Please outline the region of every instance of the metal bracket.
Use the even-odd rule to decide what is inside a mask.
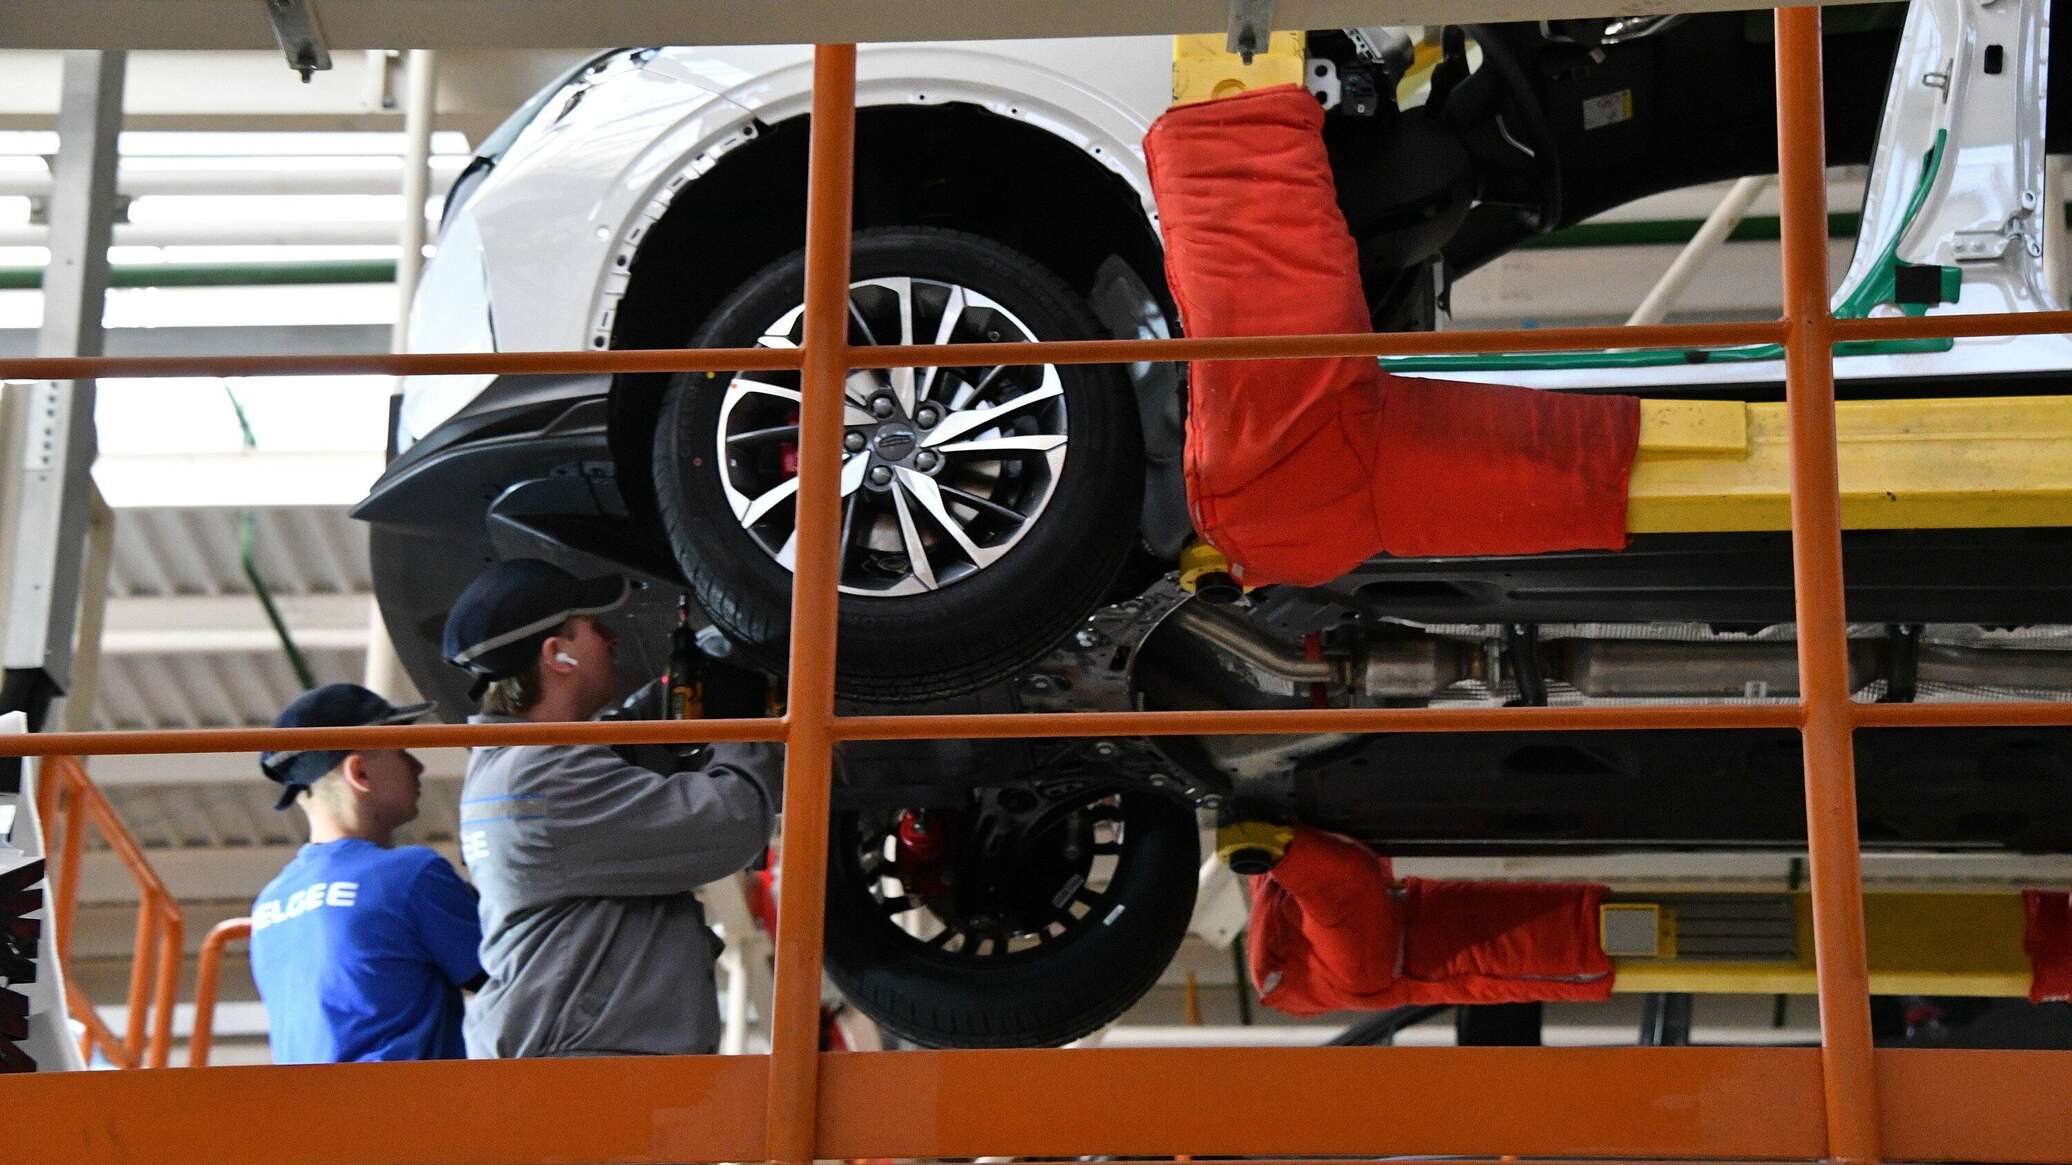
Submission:
[[[1955,231],[1951,246],[1953,261],[1960,263],[1995,261],[2005,256],[2010,247],[2019,243],[2031,257],[2040,257],[2042,253],[2041,233],[2024,227],[2034,221],[2037,198],[2033,192],[2023,192],[2022,208],[2013,214],[1998,228]]]
[[[326,71],[332,69],[332,61],[325,42],[313,0],[264,0],[267,18],[290,68],[300,74],[304,83],[310,82],[315,71]]]
[[[1225,50],[1238,54],[1245,65],[1250,65],[1256,54],[1266,51],[1271,37],[1274,0],[1230,0],[1228,33]]]

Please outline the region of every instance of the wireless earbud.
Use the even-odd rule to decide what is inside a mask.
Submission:
[[[556,652],[553,658],[556,662],[567,665],[572,667],[579,666],[579,660],[565,652]]]

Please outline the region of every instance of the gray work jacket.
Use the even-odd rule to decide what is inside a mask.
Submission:
[[[771,744],[719,744],[704,770],[667,775],[633,765],[605,746],[509,746],[472,749],[460,800],[461,853],[480,896],[481,964],[488,978],[470,1007],[464,1028],[468,1054],[474,1058],[589,1055],[710,1053],[717,1047],[719,1024],[713,972],[713,940],[693,890],[749,866],[766,849],[780,799],[782,747]],[[516,723],[511,717],[471,716],[472,723]]]

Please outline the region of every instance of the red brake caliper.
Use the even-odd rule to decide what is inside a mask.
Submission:
[[[955,823],[953,814],[923,810],[906,810],[900,814],[895,832],[895,849],[893,864],[904,889],[908,894],[924,902],[940,898],[950,891],[946,877],[954,857],[953,837]]]
[[[781,471],[787,479],[798,476],[800,464],[799,447],[797,440],[780,442],[779,451]],[[795,409],[790,412],[787,423],[795,427],[801,423],[800,411]]]

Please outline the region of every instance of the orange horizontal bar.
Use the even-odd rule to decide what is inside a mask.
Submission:
[[[549,1162],[759,1161],[764,1137],[765,1057],[696,1057],[413,1062],[181,1069],[143,1072],[41,1073],[0,1078],[0,1110],[12,1115],[6,1134],[7,1160],[62,1165],[144,1160],[232,1165],[417,1165],[512,1165]]]
[[[1046,738],[1070,737],[1366,732],[1573,731],[1694,728],[1703,729],[1794,728],[1800,724],[1800,705],[1788,703],[1771,705],[1467,708],[1305,709],[1139,712],[991,714],[839,717],[834,724],[836,737],[849,740]]]
[[[489,373],[513,375],[599,372],[749,371],[799,368],[802,357],[797,349],[750,348],[742,349],[669,349],[468,353],[294,354],[102,357],[32,357],[0,359],[0,380],[60,380],[122,377],[343,375],[348,374],[434,375]]]
[[[1889,1161],[1947,1161],[2072,1162],[2072,1117],[2068,1117],[2066,1096],[2072,1096],[2072,1053],[2057,1051],[2007,1051],[1888,1049],[1872,1053],[1877,1068],[1879,1117],[1884,1158]]]
[[[853,349],[856,368],[880,368],[919,365],[988,365],[1004,363],[1125,363],[1159,361],[1298,358],[1426,354],[1477,354],[1617,348],[1678,348],[1782,342],[1781,323],[1760,322],[1444,332],[1037,342],[1025,343],[886,346]],[[335,355],[224,355],[137,357],[44,357],[0,359],[0,379],[54,380],[121,377],[220,376],[273,376],[323,374],[438,375],[480,373],[515,375],[599,372],[744,371],[799,368],[799,349],[752,348]]]
[[[1833,335],[1836,340],[1884,340],[2055,334],[2072,332],[2072,311],[1976,313],[1911,317],[1900,316],[1834,320]]]
[[[1575,708],[1434,708],[1052,713],[836,717],[835,737],[855,740],[1049,738],[1109,736],[1341,732],[1556,731],[1699,728],[1793,728],[1801,722],[1798,704],[1663,706]],[[0,737],[0,756],[93,755],[256,752],[272,749],[410,748],[526,744],[652,744],[783,739],[787,721],[772,718],[680,721],[626,721],[373,726],[352,728],[141,730],[24,734]]]
[[[2072,726],[2072,701],[2008,701],[1937,704],[1893,703],[1852,705],[1852,717],[1857,727],[1976,727],[1999,726]]]
[[[1319,1048],[1193,1048],[831,1054],[825,1058],[818,1152],[828,1158],[1021,1156],[1476,1155],[1818,1158],[1824,1153],[1818,1054],[1810,1049]]]
[[[1098,1154],[1165,1159],[1177,1154],[1259,1155],[1290,1163],[1312,1156],[1424,1153],[1479,1156],[1817,1159],[1824,1150],[1817,1051],[1809,1048],[1441,1049],[1346,1048],[1174,1049],[836,1053],[824,1058],[819,1153],[827,1158]],[[56,1163],[124,1160],[146,1145],[153,1160],[273,1165],[288,1144],[304,1165],[674,1161],[759,1160],[766,1057],[645,1057],[217,1068],[127,1073],[49,1073],[0,1078],[0,1106],[36,1117],[10,1128],[8,1148],[23,1160]],[[2063,1097],[2072,1093],[2072,1053],[1912,1050],[1877,1051],[1881,1123],[1890,1160],[2037,1162],[2072,1160],[2072,1122],[2063,1120]],[[338,1120],[340,1096],[376,1119]]]
[[[336,728],[144,730],[35,733],[0,736],[0,756],[97,755],[254,752],[289,749],[310,750],[389,749],[533,744],[653,744],[782,739],[786,721],[773,718],[688,721],[605,721],[475,724],[428,724]]]
[[[1041,738],[1351,732],[1599,731],[1618,730],[1796,728],[1802,712],[1798,703],[1774,704],[1560,708],[1406,708],[848,716],[835,718],[835,736],[848,740]],[[416,748],[530,744],[657,744],[784,739],[785,720],[771,719],[398,725],[349,728],[140,730],[43,733],[0,737],[0,756],[66,756],[256,752],[274,749]],[[2011,701],[1996,703],[1851,705],[1858,727],[2072,726],[2072,702]]]
[[[1357,1165],[1371,1161],[1376,1165],[1406,1161],[1405,1157],[1244,1157],[1242,1165]],[[1776,1161],[1730,1157],[1615,1157],[1620,1165],[1681,1165],[1690,1161],[1702,1161],[1707,1165],[1776,1165]],[[1197,1160],[1187,1154],[1177,1157],[1104,1157],[1101,1165],[1186,1165]],[[1517,1165],[1526,1160],[1514,1154],[1501,1157],[1474,1157],[1448,1153],[1444,1159],[1445,1165]],[[1605,1157],[1530,1157],[1531,1165],[1604,1165]]]

